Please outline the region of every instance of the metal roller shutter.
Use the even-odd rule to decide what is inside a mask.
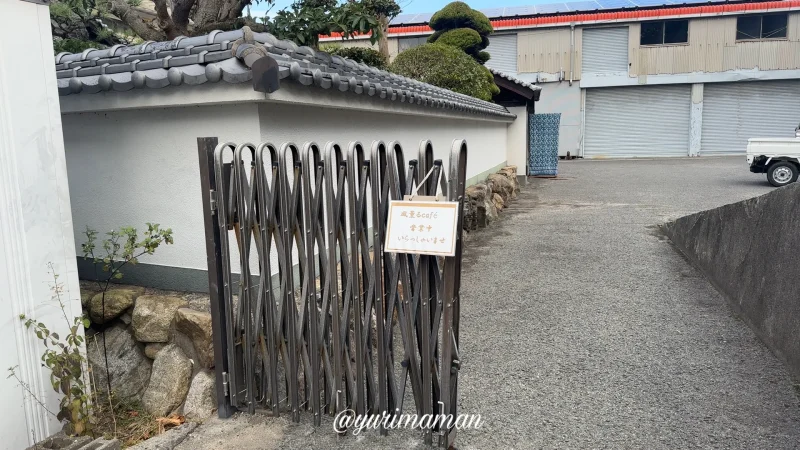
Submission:
[[[673,85],[665,86],[623,87],[588,89],[586,93],[585,119],[584,157],[590,158],[615,157],[638,157],[687,156],[690,131],[691,85]]]
[[[582,73],[611,73],[628,72],[628,36],[629,32],[628,27],[615,27],[613,28],[585,28],[582,33]]]
[[[517,33],[504,35],[491,35],[489,38],[490,45],[485,49],[491,56],[490,60],[486,62],[485,66],[508,74],[513,74],[517,73]]]
[[[777,81],[743,82],[733,83],[707,83],[704,87],[703,113],[701,147],[701,155],[728,154],[745,154],[748,138],[765,137],[794,137],[794,130],[800,120],[800,80],[781,80]]]

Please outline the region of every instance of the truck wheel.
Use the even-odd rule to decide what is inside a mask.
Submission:
[[[785,161],[780,161],[770,165],[767,174],[767,178],[770,184],[776,187],[781,187],[797,181],[798,177],[798,167],[793,163]]]

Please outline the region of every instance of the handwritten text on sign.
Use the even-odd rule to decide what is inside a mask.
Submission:
[[[459,203],[455,202],[423,201],[401,201],[395,200],[390,202],[388,223],[385,244],[385,251],[393,253],[405,253],[450,256],[455,256],[455,241]]]

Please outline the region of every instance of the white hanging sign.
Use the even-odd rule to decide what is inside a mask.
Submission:
[[[392,253],[403,253],[448,256],[454,256],[459,208],[459,202],[429,201],[409,201],[391,200],[389,207],[389,214],[384,251]]]

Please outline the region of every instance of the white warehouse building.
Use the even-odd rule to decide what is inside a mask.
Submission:
[[[748,137],[793,137],[800,116],[800,1],[673,2],[662,0],[593,0],[524,7],[496,8],[482,11],[491,19],[495,32],[490,38],[488,67],[542,87],[542,98],[536,105],[536,115],[557,114],[559,154],[590,158],[685,156],[744,154]],[[426,25],[432,14],[399,15],[390,26],[390,50],[395,53],[423,43],[433,31]],[[343,45],[368,45],[368,41],[355,40]]]

